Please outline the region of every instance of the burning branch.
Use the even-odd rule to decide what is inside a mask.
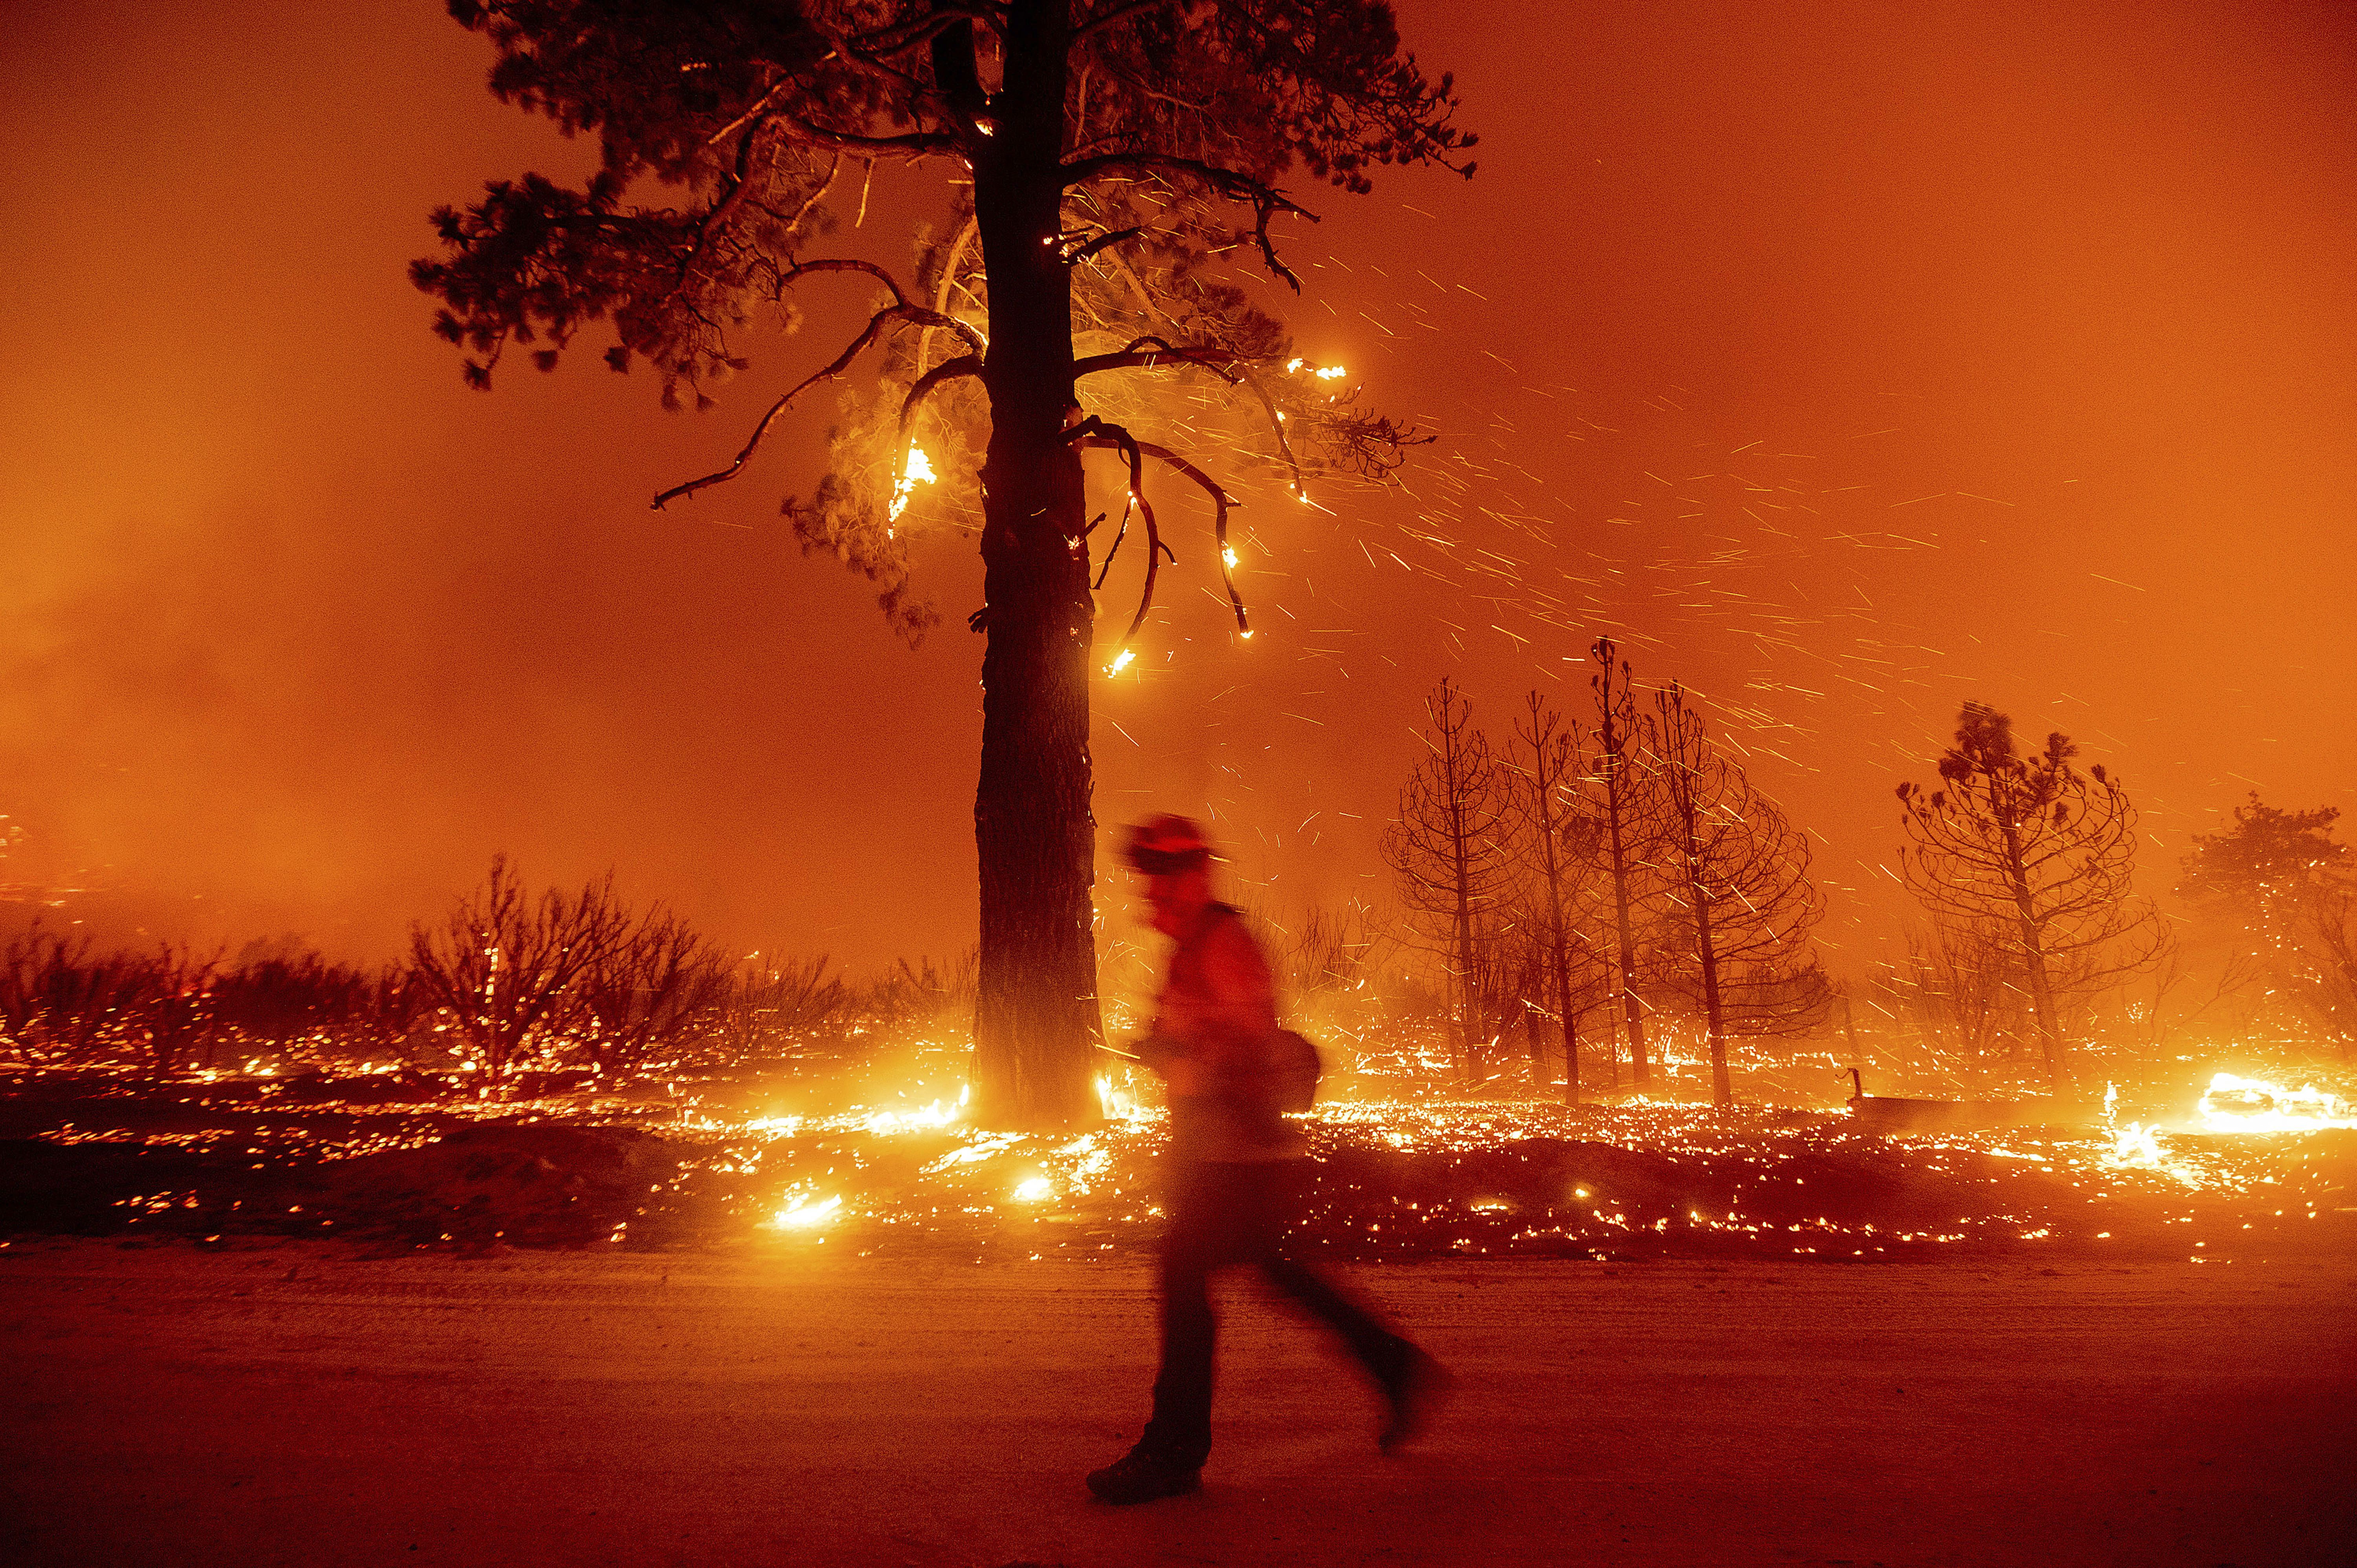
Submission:
[[[1129,499],[1146,522],[1148,538],[1148,564],[1139,608],[1121,640],[1123,649],[1134,639],[1149,612],[1160,556],[1177,557],[1161,541],[1154,513],[1145,496],[1142,474],[1143,458],[1149,456],[1164,462],[1198,485],[1211,498],[1215,508],[1214,532],[1222,581],[1243,637],[1252,636],[1245,607],[1232,581],[1227,536],[1228,512],[1238,503],[1200,467],[1164,446],[1136,440],[1127,430],[1091,416],[1068,430],[1066,439],[1084,449],[1114,449],[1122,452],[1130,468]],[[1127,528],[1127,512],[1104,561],[1107,570]]]

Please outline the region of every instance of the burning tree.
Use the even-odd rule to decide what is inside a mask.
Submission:
[[[1715,1106],[1733,1103],[1727,1057],[1728,1038],[1791,1036],[1821,1024],[1831,999],[1830,986],[1809,940],[1824,908],[1808,874],[1811,858],[1804,840],[1773,802],[1752,787],[1743,768],[1714,747],[1682,687],[1674,683],[1656,695],[1655,738],[1667,875],[1664,902],[1677,912],[1690,961],[1669,965],[1668,975],[1699,1005],[1706,1024]]]
[[[2136,812],[2124,789],[2098,764],[2083,773],[2070,764],[2078,748],[2061,733],[2050,734],[2041,754],[2021,755],[2007,716],[1975,701],[1962,708],[1955,743],[1938,764],[1944,789],[1927,792],[1910,782],[1897,786],[1909,844],[1901,855],[1908,888],[1963,950],[1976,950],[2027,993],[2049,1075],[2063,1077],[2070,1033],[2079,1014],[2101,991],[2155,963],[2169,942],[2155,909],[2131,895]]]
[[[2265,804],[2255,794],[2233,813],[2233,826],[2215,833],[2195,836],[2193,853],[2185,858],[2183,889],[2214,924],[2226,929],[2239,964],[2265,978],[2346,1055],[2357,1035],[2357,881],[2345,847],[2332,837],[2337,808],[2288,812]]]
[[[1483,1016],[1484,923],[1499,910],[1512,890],[1515,869],[1511,851],[1510,799],[1505,778],[1482,733],[1471,725],[1469,703],[1447,678],[1426,697],[1426,755],[1402,788],[1398,816],[1383,835],[1383,853],[1405,907],[1422,925],[1426,940],[1441,956],[1454,998],[1453,1045],[1460,1069],[1471,1073],[1480,1058]]]
[[[1245,250],[1297,291],[1270,231],[1279,215],[1308,216],[1278,185],[1295,167],[1358,193],[1377,164],[1440,164],[1468,173],[1449,81],[1422,74],[1381,0],[810,0],[793,6],[756,0],[450,0],[454,16],[496,45],[495,93],[601,139],[604,167],[577,191],[537,177],[491,183],[482,202],[436,214],[448,256],[414,265],[417,284],[447,302],[438,330],[478,353],[466,373],[479,387],[511,342],[549,370],[584,324],[611,319],[613,368],[648,361],[674,407],[748,368],[740,337],[765,321],[792,328],[794,289],[850,278],[876,292],[871,319],[832,360],[771,403],[728,467],[662,492],[657,506],[736,478],[794,397],[880,343],[888,355],[875,397],[854,411],[813,499],[787,504],[799,533],[881,584],[885,613],[913,637],[932,618],[907,592],[905,510],[931,467],[909,438],[928,411],[966,451],[986,423],[979,478],[986,601],[969,624],[985,634],[983,751],[975,809],[981,918],[975,1034],[979,1112],[989,1120],[1050,1122],[1089,1113],[1089,1047],[1097,1036],[1088,683],[1093,561],[1081,452],[1115,449],[1126,467],[1125,518],[1104,553],[1107,566],[1134,511],[1145,534],[1139,628],[1166,549],[1144,490],[1148,458],[1209,498],[1222,553],[1231,495],[1179,451],[1135,436],[1086,380],[1124,372],[1199,371],[1237,390],[1267,416],[1271,456],[1381,474],[1398,461],[1406,433],[1356,411],[1292,350],[1281,327],[1209,270],[1213,258]],[[881,160],[938,167],[948,223],[919,234],[913,285],[877,259],[813,254],[845,168]]]

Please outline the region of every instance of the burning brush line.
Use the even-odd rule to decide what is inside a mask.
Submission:
[[[308,1099],[269,1086],[230,1114],[211,1086],[194,1085],[167,1124],[95,1126],[96,1101],[43,1135],[55,1184],[80,1181],[92,1195],[68,1224],[11,1215],[6,1229],[153,1232],[214,1240],[239,1233],[337,1235],[436,1245],[812,1246],[835,1253],[1011,1260],[1136,1255],[1157,1234],[1166,1120],[1103,1079],[1104,1124],[1081,1134],[1030,1134],[975,1129],[953,1094],[811,1114],[770,1114],[747,1107],[745,1086],[670,1085],[660,1096],[493,1103]],[[2049,1127],[1881,1136],[1836,1113],[1649,1101],[1577,1111],[1530,1101],[1395,1100],[1331,1102],[1305,1118],[1320,1180],[1306,1230],[1311,1242],[1347,1258],[1771,1258],[1857,1261],[2029,1253],[2207,1259],[2357,1245],[2357,1133],[2346,1103],[2327,1092],[2221,1075],[2182,1117],[2185,1129]]]

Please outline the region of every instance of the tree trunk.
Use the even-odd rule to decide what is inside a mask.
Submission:
[[[1581,1103],[1580,1091],[1577,1026],[1568,984],[1568,965],[1558,917],[1553,956],[1554,977],[1559,1009],[1559,1020],[1565,1067],[1565,1104],[1576,1108]]]
[[[1733,1104],[1727,1054],[1723,1004],[1719,987],[1717,958],[1710,915],[1700,876],[1689,854],[1689,896],[1694,899],[1697,950],[1703,984],[1708,1052],[1712,1070],[1713,1105],[1724,1110]]]
[[[1717,954],[1699,834],[1699,807],[1690,794],[1691,776],[1674,774],[1668,805],[1677,822],[1686,892],[1691,907],[1696,954],[1702,983],[1708,1058],[1711,1066],[1713,1107],[1723,1110],[1732,1104]]]
[[[1633,1088],[1641,1092],[1650,1085],[1650,1068],[1643,1025],[1632,981],[1635,966],[1635,945],[1629,889],[1631,869],[1624,837],[1618,764],[1613,778],[1608,781],[1609,827],[1611,847],[1617,932],[1620,949],[1620,1004],[1627,1035]]]
[[[2064,1044],[2051,989],[2041,931],[2036,915],[2021,844],[2015,824],[2009,818],[2003,822],[2007,874],[2016,904],[2024,965],[2050,1081],[2059,1083],[2064,1076]]]
[[[981,901],[974,1067],[975,1117],[988,1125],[1040,1126],[1092,1119],[1092,1048],[1101,1037],[1092,929],[1093,838],[1088,660],[1092,623],[1081,459],[1063,435],[1073,398],[1069,273],[1059,252],[1067,20],[1064,0],[1018,0],[1011,12],[997,135],[975,171],[977,222],[989,278],[990,347],[984,379],[991,401],[992,434],[984,471],[986,631],[982,760],[975,808]]]

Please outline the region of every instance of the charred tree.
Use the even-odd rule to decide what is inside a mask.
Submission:
[[[1635,979],[1639,972],[1635,923],[1650,870],[1649,858],[1660,833],[1655,781],[1642,768],[1638,747],[1641,721],[1635,709],[1630,663],[1617,659],[1616,645],[1609,639],[1599,638],[1589,650],[1598,671],[1590,679],[1598,712],[1586,785],[1600,831],[1597,846],[1610,889],[1618,961],[1618,998],[1634,1088],[1641,1091],[1650,1086],[1651,1075],[1644,1021]]]
[[[2071,764],[2078,748],[2061,732],[2050,735],[2042,752],[2022,755],[2007,717],[1981,703],[1966,703],[1953,746],[1938,763],[1943,788],[1928,792],[1910,782],[1897,787],[1908,843],[1901,855],[1907,886],[1938,923],[1972,932],[2026,992],[2047,1072],[2057,1081],[2068,1076],[2072,1026],[2095,994],[2157,962],[2169,942],[2153,907],[2132,895],[2136,812],[2123,787],[2098,764],[2083,773]]]
[[[1600,824],[1584,811],[1577,790],[1582,760],[1577,724],[1567,726],[1534,690],[1526,696],[1526,715],[1515,727],[1523,752],[1511,770],[1534,890],[1538,950],[1560,1034],[1565,1076],[1565,1103],[1575,1107],[1582,1103],[1578,1061],[1580,1016],[1590,1004],[1593,986],[1575,987],[1574,972],[1592,970],[1595,958],[1576,921],[1585,881],[1593,874],[1601,840]]]
[[[870,320],[831,361],[770,404],[728,467],[662,491],[658,507],[737,478],[787,407],[874,345],[885,357],[878,386],[835,434],[830,471],[810,497],[786,504],[798,535],[878,583],[882,609],[912,639],[936,619],[907,581],[913,487],[931,470],[911,440],[925,420],[948,451],[983,454],[978,476],[986,603],[968,622],[985,635],[983,753],[974,806],[981,908],[974,1067],[977,1115],[990,1123],[1051,1123],[1092,1117],[1090,1046],[1097,1038],[1089,682],[1095,543],[1108,566],[1129,521],[1099,542],[1086,515],[1082,452],[1117,450],[1144,539],[1137,634],[1166,549],[1145,490],[1148,459],[1206,496],[1221,545],[1232,498],[1201,467],[1107,416],[1129,413],[1086,380],[1188,371],[1218,379],[1265,416],[1264,454],[1298,476],[1320,463],[1365,475],[1386,473],[1413,436],[1361,412],[1292,353],[1283,328],[1214,274],[1218,257],[1247,254],[1297,291],[1270,231],[1274,219],[1306,214],[1278,185],[1296,168],[1359,193],[1378,164],[1438,164],[1468,173],[1449,79],[1426,80],[1378,0],[813,0],[795,7],[755,0],[451,0],[454,16],[498,47],[494,92],[602,140],[603,169],[577,191],[536,177],[492,183],[483,202],[436,214],[447,255],[414,264],[415,282],[447,303],[437,329],[475,351],[466,374],[479,387],[511,343],[550,370],[582,326],[608,318],[619,337],[606,361],[656,369],[667,406],[710,404],[710,390],[749,367],[742,339],[765,324],[793,328],[795,291],[827,279],[855,279],[876,292]],[[879,159],[936,168],[948,222],[920,240],[916,288],[876,259],[813,254],[811,247]],[[971,493],[947,484],[931,507],[972,506]]]
[[[1429,942],[1442,956],[1452,995],[1452,1047],[1458,1070],[1470,1077],[1484,1056],[1485,970],[1494,917],[1510,894],[1513,874],[1506,783],[1484,735],[1471,725],[1469,703],[1446,678],[1426,699],[1426,756],[1401,790],[1398,816],[1383,835],[1383,852],[1404,907],[1422,919]]]
[[[1694,964],[1675,970],[1703,1013],[1716,1107],[1733,1103],[1728,1067],[1729,1040],[1790,1036],[1815,1028],[1825,1017],[1833,993],[1810,940],[1823,912],[1823,904],[1808,875],[1810,856],[1805,841],[1775,804],[1753,787],[1741,767],[1717,750],[1682,687],[1674,684],[1657,694],[1655,730],[1670,873],[1669,902],[1681,916]]]

